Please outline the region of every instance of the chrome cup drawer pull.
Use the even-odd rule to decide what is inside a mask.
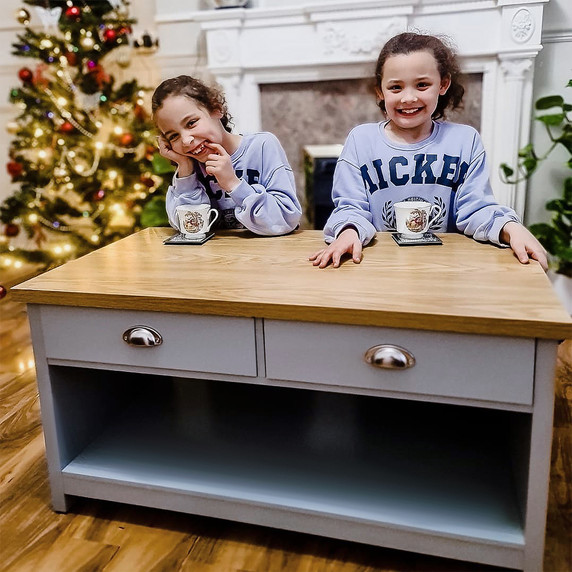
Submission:
[[[123,333],[123,339],[128,345],[136,347],[152,347],[161,345],[163,343],[163,339],[160,333],[151,327],[138,325],[130,328]]]
[[[388,344],[381,344],[370,348],[365,352],[364,357],[365,362],[375,367],[386,369],[406,369],[415,366],[415,358],[411,352],[399,346]]]

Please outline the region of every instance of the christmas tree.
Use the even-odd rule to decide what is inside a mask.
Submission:
[[[18,108],[18,116],[7,127],[13,137],[7,169],[18,189],[0,205],[0,265],[35,263],[44,268],[57,265],[123,237],[143,227],[167,224],[164,205],[164,193],[167,180],[161,177],[173,169],[156,151],[154,128],[146,108],[145,97],[149,90],[138,85],[136,79],[116,86],[114,76],[105,71],[109,62],[122,67],[129,67],[133,19],[129,17],[127,0],[26,0],[15,16],[25,28],[13,45],[15,55],[35,61],[19,69],[19,85],[11,90],[10,100]],[[39,18],[41,25],[31,26],[31,10]]]

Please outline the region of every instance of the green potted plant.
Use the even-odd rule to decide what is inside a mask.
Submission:
[[[529,228],[549,253],[552,274],[551,278],[557,291],[563,288],[568,294],[559,293],[568,310],[572,311],[572,174],[569,170],[563,177],[563,193],[561,197],[549,200],[546,204],[546,209],[552,213],[551,222],[531,224]],[[517,172],[506,164],[501,164],[501,177],[505,182],[514,183],[527,179],[538,169],[541,164],[556,148],[563,147],[568,154],[567,169],[572,169],[572,123],[569,115],[572,110],[572,104],[565,102],[561,95],[553,95],[539,98],[535,104],[536,111],[545,112],[535,118],[545,126],[551,144],[543,154],[538,154],[532,142],[520,150]],[[572,87],[572,79],[568,82],[567,87]]]

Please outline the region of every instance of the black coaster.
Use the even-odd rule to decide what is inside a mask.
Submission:
[[[204,243],[214,236],[214,232],[210,232],[201,238],[197,239],[191,239],[187,238],[184,234],[178,233],[164,240],[163,243],[167,245],[199,245]]]
[[[431,245],[442,245],[442,240],[431,232],[427,232],[419,236],[410,237],[410,236],[399,233],[392,233],[392,236],[395,242],[400,246],[408,246]]]

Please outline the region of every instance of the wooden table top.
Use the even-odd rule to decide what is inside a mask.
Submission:
[[[545,274],[536,262],[521,266],[510,250],[480,243],[459,234],[442,234],[443,246],[398,247],[388,233],[378,233],[376,241],[365,249],[361,265],[346,260],[339,268],[318,269],[308,261],[308,256],[323,246],[322,231],[299,231],[283,237],[258,237],[241,231],[220,233],[203,245],[164,245],[162,241],[174,232],[168,228],[149,228],[13,287],[14,299],[29,303],[119,309],[126,309],[293,320],[556,339],[572,338],[572,320],[558,300]]]

